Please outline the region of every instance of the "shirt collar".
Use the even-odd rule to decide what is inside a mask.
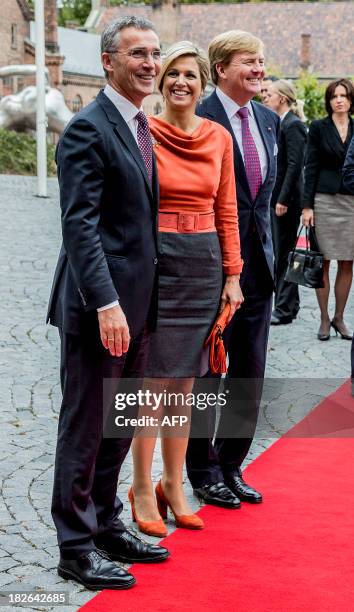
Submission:
[[[107,83],[104,89],[104,93],[111,101],[120,113],[124,119],[127,123],[133,119],[141,109],[139,109],[131,102],[126,98],[117,92],[112,86]]]
[[[286,116],[289,112],[289,110],[285,111],[280,117],[280,121],[282,122]]]
[[[223,105],[229,121],[241,107],[231,98],[226,94],[218,87],[216,87],[216,94]],[[250,100],[249,102],[245,104],[242,108],[248,108],[249,114],[252,118],[254,117],[253,108]]]

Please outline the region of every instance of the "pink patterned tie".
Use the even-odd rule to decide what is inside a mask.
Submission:
[[[250,129],[248,116],[249,112],[247,107],[243,107],[238,110],[237,113],[241,120],[242,142],[245,168],[251,194],[252,200],[255,201],[259,190],[262,184],[262,178],[260,161],[257,149],[252,135]]]
[[[139,111],[135,117],[138,123],[137,132],[137,137],[138,145],[140,149],[146,168],[148,175],[150,184],[152,180],[153,162],[153,149],[151,137],[148,122],[146,116],[143,111]]]

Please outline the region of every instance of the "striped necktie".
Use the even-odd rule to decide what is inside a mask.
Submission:
[[[146,116],[143,111],[139,111],[135,117],[138,123],[137,132],[137,137],[138,145],[142,155],[145,164],[149,179],[150,183],[152,182],[153,162],[153,149],[149,126]]]
[[[242,145],[243,149],[245,170],[251,194],[252,200],[255,201],[259,190],[262,184],[262,178],[260,161],[257,149],[252,135],[250,129],[248,116],[249,112],[247,107],[242,107],[237,112],[237,114],[241,120],[242,140]]]

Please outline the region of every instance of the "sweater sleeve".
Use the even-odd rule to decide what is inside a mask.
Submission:
[[[223,269],[225,275],[240,274],[242,270],[243,263],[241,256],[238,217],[236,192],[234,168],[233,144],[231,135],[225,131],[225,145],[221,164],[220,179],[216,199],[214,204],[215,220],[216,227],[220,243],[222,255]]]

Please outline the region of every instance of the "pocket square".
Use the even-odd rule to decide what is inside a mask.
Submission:
[[[274,145],[274,155],[275,157],[278,153],[278,147],[276,142]]]

